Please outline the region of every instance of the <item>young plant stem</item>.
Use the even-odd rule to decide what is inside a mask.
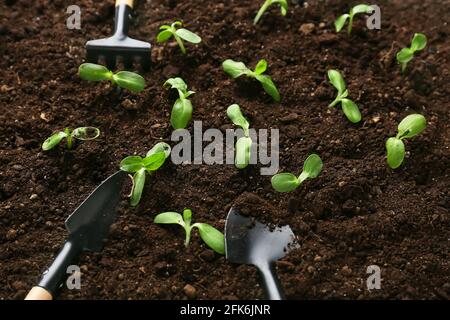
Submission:
[[[341,100],[341,97],[339,96],[329,105],[330,109],[331,107],[335,107]]]
[[[403,74],[405,73],[407,66],[407,64],[403,63],[401,65],[401,70]]]
[[[191,232],[192,228],[189,226],[190,227],[186,226],[186,231],[185,246],[187,248],[189,244],[191,236]]]
[[[67,147],[70,151],[71,150],[73,145],[73,141],[72,136],[69,129],[67,128],[63,131],[66,133],[67,137]]]
[[[181,50],[183,54],[186,54],[186,49],[183,42],[179,36],[174,33],[174,37],[180,47]]]
[[[350,15],[349,19],[348,28],[348,35],[350,35],[352,31],[353,17],[355,16]]]
[[[262,16],[269,7],[271,5],[271,1],[270,0],[266,0],[265,2],[258,12],[254,20],[254,24],[256,25],[258,23]]]

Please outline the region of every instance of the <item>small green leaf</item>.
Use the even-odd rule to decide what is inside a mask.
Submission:
[[[323,167],[323,163],[320,157],[316,154],[311,154],[305,161],[304,163],[302,175],[306,176],[306,178],[311,179],[318,177],[321,172]],[[302,177],[300,180],[302,183],[305,179]]]
[[[328,72],[328,76],[330,81],[335,88],[337,89],[339,94],[342,95],[346,89],[346,85],[341,73],[336,70],[329,70]]]
[[[158,143],[147,153],[146,157],[149,157],[155,154],[160,152],[164,152],[165,153],[165,157],[166,159],[170,156],[171,152],[171,147],[167,143],[161,142],[159,143]]]
[[[176,34],[182,39],[191,43],[197,44],[201,42],[203,40],[198,35],[186,29],[182,28],[176,31]]]
[[[133,179],[133,185],[132,194],[130,200],[130,205],[134,207],[138,205],[141,199],[142,194],[145,184],[146,176],[146,172],[144,168],[142,168],[134,174]]]
[[[280,102],[281,101],[281,97],[277,88],[270,76],[266,75],[256,75],[256,79],[261,83],[266,93],[270,95],[276,102]]]
[[[414,53],[411,49],[407,48],[404,48],[398,52],[396,57],[398,62],[402,64],[406,64],[412,60],[413,59]]]
[[[237,62],[230,59],[229,59],[223,62],[223,68],[225,72],[233,78],[237,78],[245,74],[248,74],[250,70],[247,68],[245,64],[241,62]]]
[[[200,236],[205,243],[212,249],[219,254],[224,255],[225,253],[225,242],[224,235],[220,231],[213,227],[207,224],[203,223],[197,223],[192,226],[198,228]]]
[[[144,167],[143,161],[142,157],[138,156],[131,156],[122,160],[120,164],[120,169],[125,172],[134,173],[138,171]]]
[[[180,225],[184,227],[185,225],[182,215],[178,213],[174,212],[166,212],[157,215],[154,220],[154,223],[159,224],[176,224]]]
[[[105,67],[101,65],[89,63],[84,63],[80,65],[79,70],[79,75],[81,79],[89,81],[96,81],[111,80],[113,73],[110,71]]]
[[[183,212],[183,217],[184,221],[187,226],[190,226],[192,218],[192,210],[188,209],[185,209]]]
[[[362,117],[360,111],[358,107],[352,100],[346,99],[341,99],[342,107],[344,113],[350,122],[354,123],[358,123],[361,121]]]
[[[420,51],[424,49],[426,47],[427,43],[427,38],[424,34],[420,33],[416,33],[413,38],[411,46],[411,50],[414,51]]]
[[[387,161],[389,166],[393,169],[400,167],[404,160],[405,154],[405,147],[403,141],[399,139],[393,137],[388,139],[386,143],[387,155]]]
[[[351,15],[353,16],[360,13],[369,13],[373,11],[372,6],[364,4],[359,4],[361,5],[357,5],[351,9],[350,14]]]
[[[336,32],[340,32],[343,28],[345,24],[349,17],[349,15],[348,14],[344,14],[337,18],[334,23],[336,30]]]
[[[418,114],[412,114],[403,119],[400,123],[398,127],[399,134],[398,137],[402,139],[412,138],[413,137],[419,134],[426,128],[427,124],[426,118],[422,115]]]
[[[285,193],[286,192],[291,192],[295,190],[299,187],[300,183],[299,179],[294,175],[289,173],[281,173],[272,177],[271,182],[272,186],[276,191]]]
[[[166,30],[171,28],[171,26],[167,25],[162,25],[162,27],[161,25],[159,29],[162,30]]]
[[[126,71],[122,71],[115,74],[113,76],[113,80],[118,86],[122,88],[127,89],[133,92],[140,92],[144,90],[146,84],[144,78],[138,74],[132,72]]]
[[[50,150],[56,147],[62,140],[68,136],[67,133],[63,132],[57,132],[45,140],[42,146],[42,148],[45,152],[46,151]]]
[[[166,159],[165,153],[163,152],[158,152],[156,153],[151,155],[143,159],[143,165],[147,171],[151,172],[154,171],[158,170],[164,163]]]
[[[93,140],[99,137],[100,135],[100,131],[98,128],[92,127],[81,127],[76,129],[71,133],[72,137],[73,137],[79,140],[86,141]]]
[[[178,77],[174,78],[171,78],[167,80],[164,84],[164,87],[169,87],[172,89],[176,89],[182,92],[184,97],[184,94],[188,91],[188,87],[186,83],[182,78]]]
[[[166,41],[170,39],[173,35],[172,31],[170,29],[166,29],[162,31],[157,35],[157,42],[161,43]]]
[[[242,169],[246,168],[249,164],[251,155],[251,150],[252,142],[251,138],[247,137],[241,137],[236,143],[236,152],[235,165],[238,169]]]
[[[230,119],[235,125],[239,126],[246,131],[249,129],[249,124],[247,120],[243,115],[240,109],[240,105],[234,104],[227,108],[227,114]]]
[[[264,60],[260,60],[256,66],[255,70],[255,74],[259,75],[263,73],[267,70],[267,61],[263,59]]]
[[[170,120],[171,124],[174,129],[185,129],[188,125],[192,118],[193,109],[191,101],[187,99],[177,99],[173,107]]]

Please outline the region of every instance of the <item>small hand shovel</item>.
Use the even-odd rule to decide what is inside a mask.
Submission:
[[[118,57],[122,57],[125,68],[131,68],[135,59],[140,63],[142,69],[147,70],[150,68],[151,60],[151,44],[128,37],[128,33],[130,21],[130,14],[132,10],[134,1],[132,0],[116,0],[115,11],[115,24],[114,35],[108,38],[88,41],[86,44],[87,54],[87,62],[96,63],[100,57],[104,58],[107,66],[110,70],[115,68]]]
[[[260,272],[264,289],[266,293],[267,298],[271,300],[281,300],[285,299],[283,290],[275,271],[275,261],[282,258],[287,254],[290,247],[295,242],[295,237],[290,227],[286,226],[270,231],[268,227],[250,218],[241,216],[236,208],[231,208],[227,218],[225,229],[225,241],[226,259],[233,263],[244,264],[250,264],[256,266]]]
[[[64,245],[50,267],[44,272],[38,285],[31,289],[25,300],[52,300],[55,296],[62,283],[67,276],[67,268],[74,263],[83,251],[101,251],[104,245],[104,240],[106,239],[109,232],[110,225],[114,222],[117,215],[116,208],[120,200],[120,194],[126,173],[120,171],[115,174],[102,183],[73,213],[65,222],[66,227],[69,232],[69,236]]]

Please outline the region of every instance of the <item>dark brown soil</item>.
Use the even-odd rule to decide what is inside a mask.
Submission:
[[[290,299],[356,298],[369,299],[448,299],[450,295],[449,135],[449,2],[431,0],[397,1],[377,1],[382,9],[382,30],[368,31],[362,17],[356,18],[353,36],[334,33],[333,20],[351,7],[347,1],[309,1],[307,8],[292,4],[288,16],[282,19],[277,8],[271,9],[259,26],[253,28],[252,19],[261,1],[156,0],[144,2],[138,7],[139,23],[131,32],[134,37],[154,42],[159,26],[178,18],[203,37],[203,43],[197,46],[188,45],[188,54],[184,56],[172,45],[153,45],[153,69],[145,75],[148,85],[144,93],[119,95],[106,84],[89,84],[78,79],[77,70],[85,55],[85,40],[111,35],[113,11],[110,1],[77,0],[82,9],[82,31],[67,30],[65,9],[74,1],[5,1],[0,6],[0,299],[22,299],[37,280],[65,239],[64,220],[101,181],[117,170],[120,159],[131,154],[143,154],[158,141],[169,141],[172,130],[168,121],[173,100],[162,85],[169,76],[182,76],[196,93],[192,98],[195,110],[194,119],[203,121],[203,127],[230,128],[225,110],[232,103],[239,103],[254,128],[279,128],[281,136],[281,165],[283,171],[299,172],[306,157],[314,151],[324,159],[324,171],[318,179],[308,181],[292,194],[278,194],[271,188],[270,177],[260,176],[258,166],[240,172],[232,166],[167,165],[150,180],[139,209],[133,209],[123,200],[118,221],[113,225],[110,239],[103,252],[84,255],[81,260],[82,291],[61,291],[61,299],[186,299],[185,285],[193,285],[197,299],[263,299],[256,272],[252,267],[231,265],[203,245],[196,234],[189,249],[184,249],[182,229],[175,227],[162,227],[151,223],[156,213],[192,208],[195,221],[207,222],[223,230],[227,210],[240,197],[239,204],[261,220],[277,224],[289,223],[302,246],[279,263],[278,273]],[[269,60],[269,70],[283,97],[282,104],[274,104],[269,97],[228,78],[221,69],[221,62],[228,58],[244,61],[253,67],[261,57]],[[428,129],[419,137],[407,142],[408,155],[404,166],[394,172],[386,166],[384,144],[387,138],[395,134],[397,122],[412,112],[423,113],[429,121]],[[325,74],[330,67],[342,70],[352,96],[362,110],[363,120],[358,126],[350,124],[339,110],[326,108],[334,94]],[[40,151],[41,142],[57,129],[86,125],[99,127],[103,134],[97,141],[77,145],[70,153],[63,148],[47,153]],[[406,76],[402,76],[394,58],[399,48],[408,44],[414,32],[424,32],[429,38],[429,46],[414,59]],[[366,267],[375,264],[382,269],[382,289],[369,292],[366,288]],[[307,22],[314,25],[311,34],[304,34],[299,27]]]

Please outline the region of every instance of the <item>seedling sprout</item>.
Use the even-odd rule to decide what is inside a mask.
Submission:
[[[160,224],[177,224],[183,227],[185,231],[185,245],[187,248],[190,242],[192,229],[197,228],[202,239],[208,246],[216,252],[222,255],[225,254],[225,246],[224,235],[220,231],[208,224],[204,223],[199,223],[191,224],[192,216],[192,211],[189,209],[185,209],[182,215],[176,212],[168,212],[162,213],[156,216],[153,223]]]
[[[415,53],[422,50],[426,47],[427,43],[427,38],[424,34],[420,33],[416,33],[413,38],[412,41],[411,46],[408,48],[404,48],[397,53],[397,61],[401,64],[401,68],[403,73],[406,71],[407,65],[413,58]]]
[[[340,103],[341,103],[342,109],[348,120],[352,122],[352,123],[356,123],[360,122],[362,117],[359,109],[357,105],[351,100],[347,98],[349,94],[348,90],[347,90],[345,82],[342,76],[338,71],[334,70],[329,70],[328,75],[329,79],[333,86],[337,89],[338,93],[336,99],[328,107],[333,107]]]
[[[239,169],[243,169],[248,166],[250,161],[251,153],[252,140],[249,133],[249,123],[243,115],[238,104],[234,104],[227,108],[227,114],[230,119],[235,125],[239,126],[243,129],[244,133],[244,137],[239,138],[235,146],[236,151],[235,158],[235,166]]]
[[[143,91],[146,85],[145,80],[143,77],[136,73],[131,72],[127,71],[122,71],[115,73],[109,70],[105,67],[101,65],[89,63],[85,63],[79,66],[79,73],[80,77],[84,80],[96,82],[105,81],[110,81],[113,85],[117,85],[118,87],[132,91],[137,93]]]
[[[72,149],[73,143],[73,139],[77,139],[79,140],[86,141],[93,140],[99,137],[100,133],[100,129],[93,127],[81,127],[71,131],[69,128],[65,128],[64,131],[59,131],[55,133],[43,142],[42,149],[45,151],[51,150],[61,143],[62,139],[66,139],[67,143],[67,147],[69,150]]]
[[[262,85],[266,93],[268,93],[276,102],[280,102],[281,98],[279,92],[277,88],[273,82],[270,76],[262,74],[267,70],[268,65],[266,60],[260,60],[256,66],[255,70],[253,71],[247,68],[247,66],[243,63],[229,59],[223,62],[223,67],[224,71],[234,79],[238,78],[243,75],[246,75],[247,77],[254,78],[259,81]]]
[[[151,174],[159,169],[170,155],[171,149],[169,145],[165,143],[158,143],[148,152],[145,158],[138,156],[131,156],[122,160],[120,164],[120,169],[123,171],[134,174],[132,178],[133,184],[130,199],[131,206],[137,206],[140,202],[147,174]]]
[[[170,38],[174,37],[180,48],[183,54],[187,53],[183,40],[195,44],[201,43],[202,39],[198,35],[184,28],[178,28],[183,26],[181,21],[177,21],[169,25],[164,25],[160,27],[160,32],[157,37],[157,41],[160,43],[168,41]]]
[[[393,169],[400,167],[404,160],[405,156],[405,146],[403,140],[411,138],[416,136],[422,132],[426,128],[427,124],[426,120],[424,116],[419,114],[412,114],[403,119],[400,123],[398,127],[398,133],[396,137],[392,137],[388,139],[386,143],[387,155],[387,161],[389,166]]]
[[[288,9],[288,5],[287,0],[265,0],[265,1],[259,10],[254,20],[254,25],[256,25],[260,20],[263,15],[271,6],[275,4],[279,4],[282,16],[286,16]]]
[[[272,177],[271,182],[274,189],[279,192],[291,192],[295,190],[307,179],[312,179],[317,177],[321,172],[323,167],[323,163],[320,157],[316,154],[311,154],[306,160],[304,164],[302,173],[298,177],[293,174],[289,173],[281,173],[276,175]]]
[[[187,127],[192,117],[193,109],[192,103],[188,98],[196,92],[189,91],[187,85],[182,78],[171,78],[165,82],[164,87],[178,90],[179,98],[175,102],[172,109],[170,122],[174,129],[183,129]]]
[[[372,5],[360,4],[353,7],[348,14],[344,14],[337,18],[335,22],[334,21],[335,27],[337,32],[340,32],[343,28],[348,19],[348,34],[350,35],[352,30],[352,26],[354,17],[356,14],[365,13],[371,13],[373,10]]]

